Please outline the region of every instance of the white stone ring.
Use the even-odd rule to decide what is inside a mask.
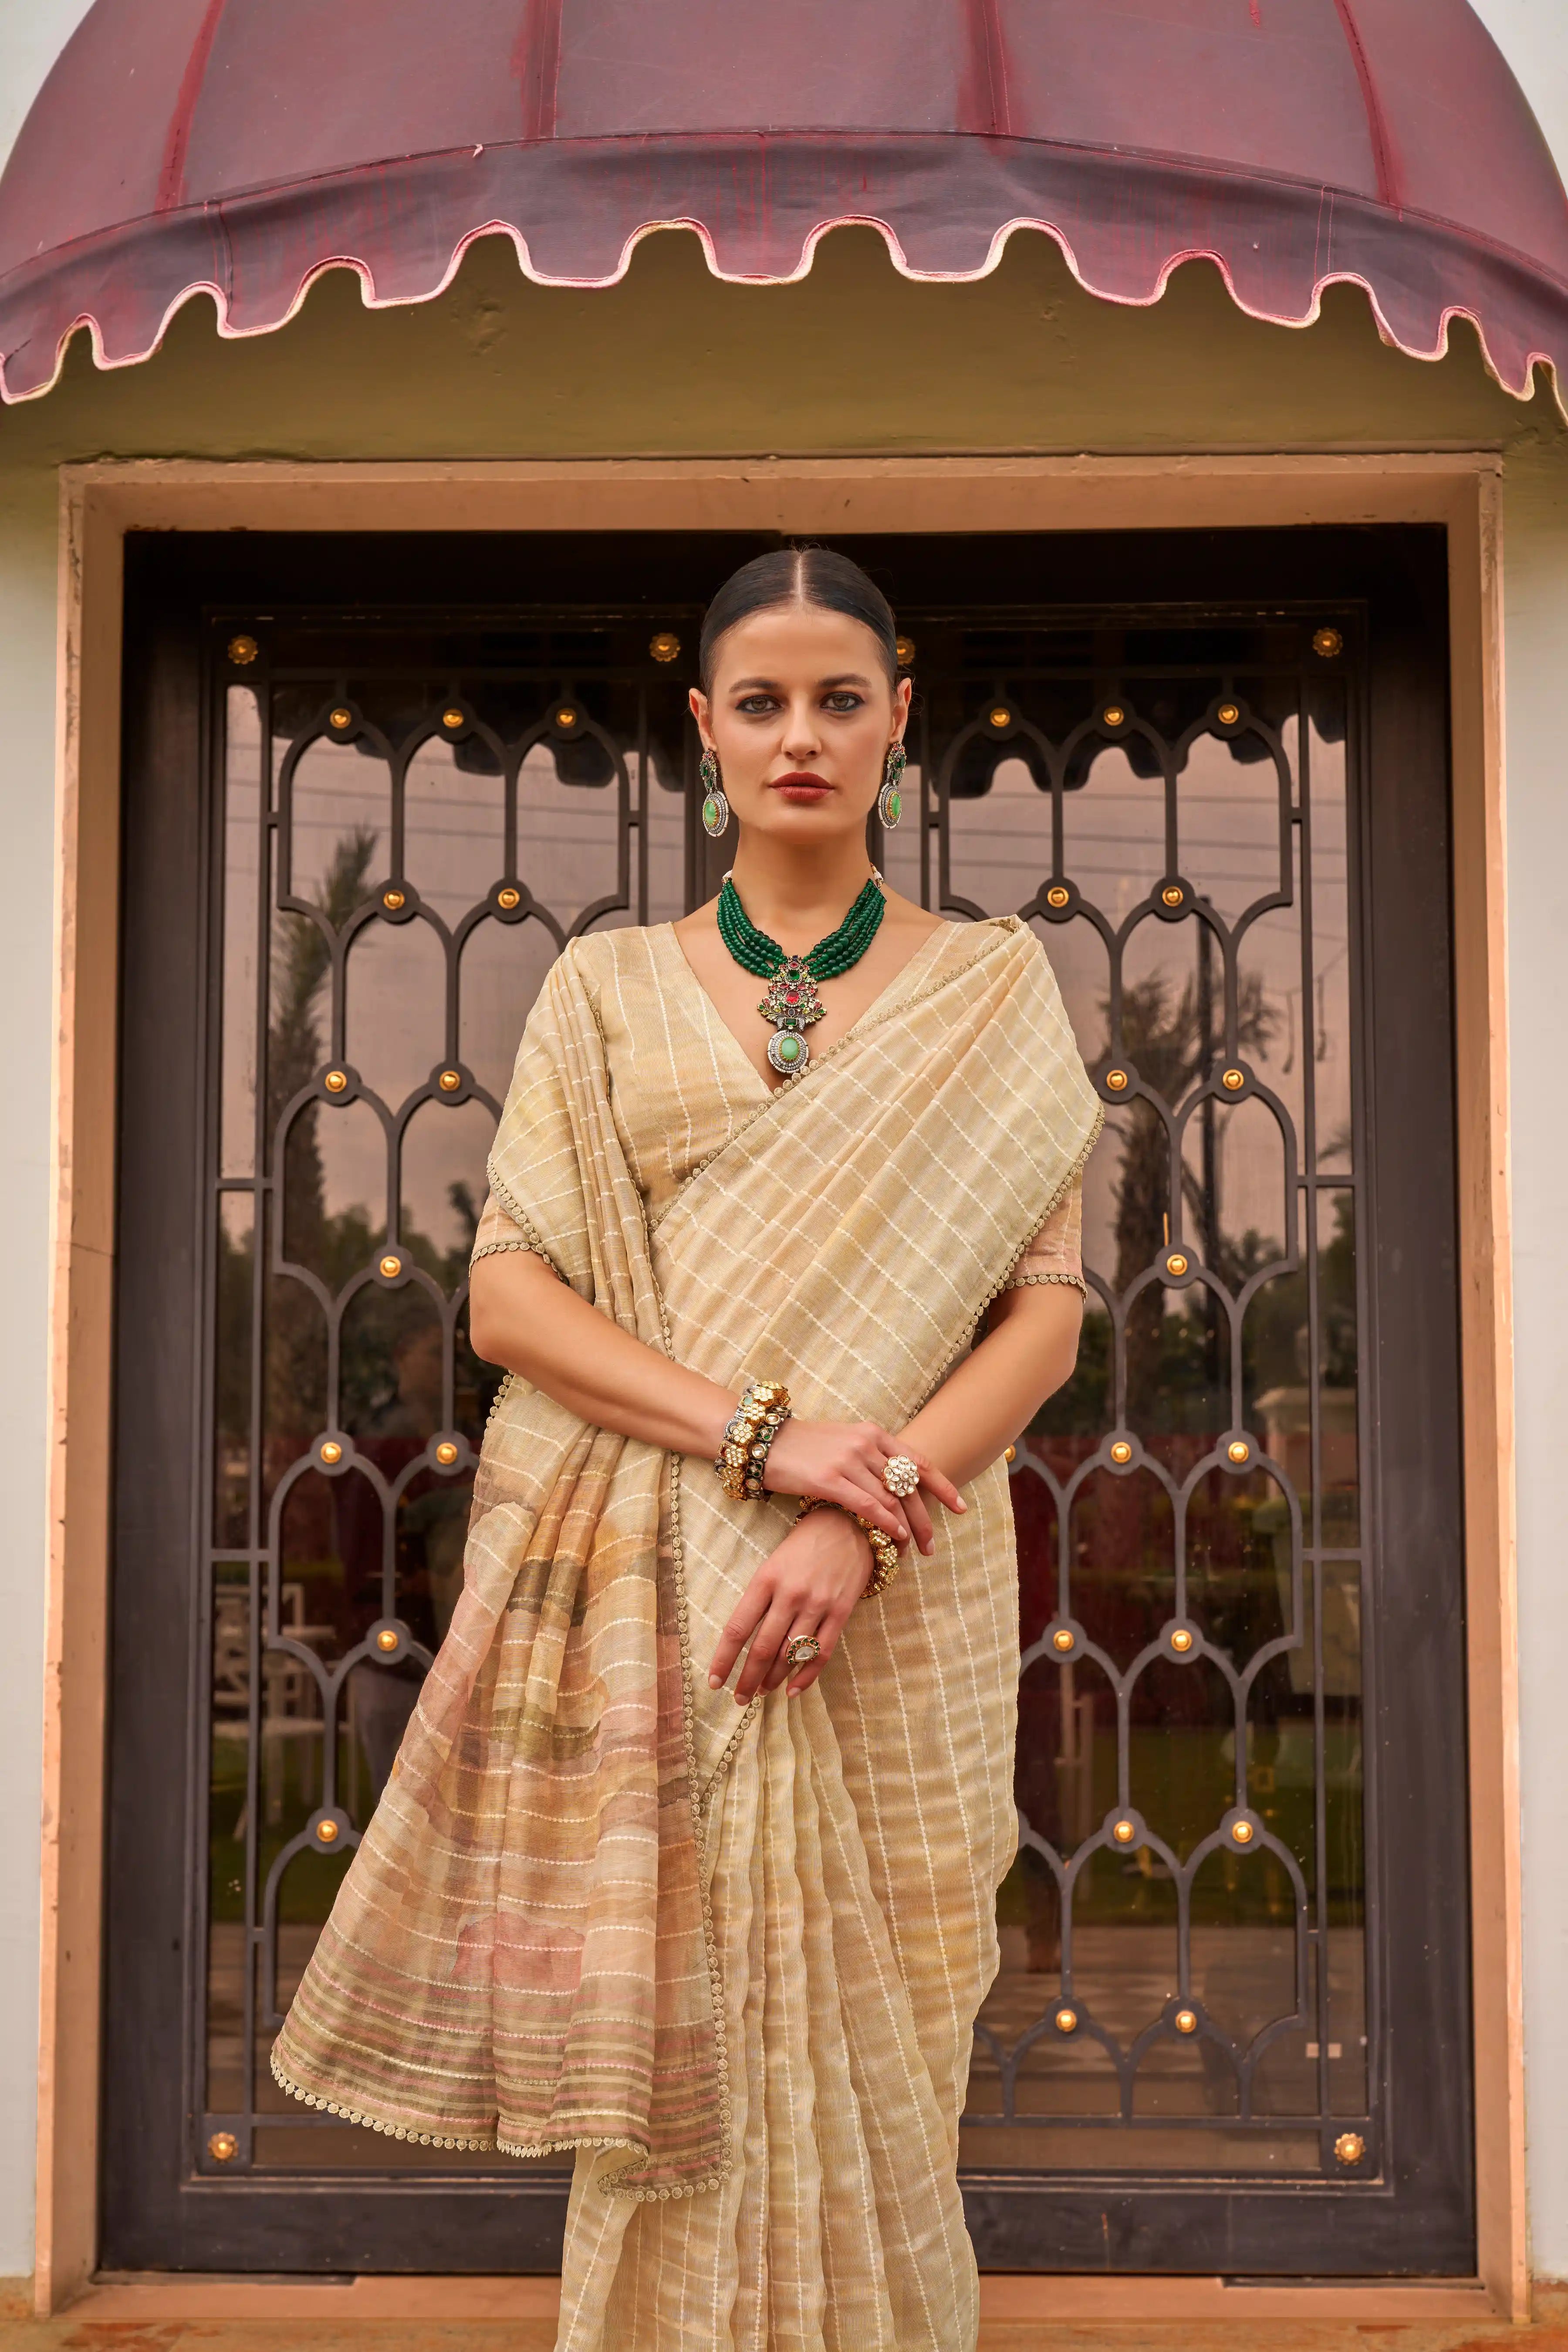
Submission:
[[[813,1662],[821,1655],[821,1644],[816,1636],[808,1634],[795,1636],[789,1643],[784,1653],[785,1664],[792,1669],[797,1669]]]
[[[902,1499],[914,1493],[921,1482],[920,1469],[912,1459],[905,1455],[895,1455],[885,1462],[881,1473],[881,1481],[888,1492],[896,1498]]]

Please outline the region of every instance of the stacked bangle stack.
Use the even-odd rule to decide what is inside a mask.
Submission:
[[[867,1536],[873,1558],[872,1570],[862,1598],[875,1598],[884,1593],[899,1571],[900,1558],[898,1545],[892,1537],[873,1522],[826,1498],[818,1497],[805,1501],[797,1516],[797,1522],[814,1511],[826,1508],[844,1509]]]
[[[790,1414],[789,1391],[778,1382],[749,1381],[744,1387],[736,1411],[728,1424],[714,1465],[724,1493],[731,1500],[761,1499],[765,1492],[763,1481],[769,1450],[778,1430]]]

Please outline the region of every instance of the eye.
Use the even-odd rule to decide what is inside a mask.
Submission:
[[[740,715],[752,716],[764,716],[775,707],[773,698],[759,691],[742,698],[734,706]]]
[[[825,708],[837,714],[847,716],[863,706],[864,698],[853,689],[835,689],[825,698]]]

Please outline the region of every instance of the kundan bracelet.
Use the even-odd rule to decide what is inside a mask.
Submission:
[[[825,1497],[815,1497],[804,1502],[797,1515],[796,1524],[812,1512],[825,1508],[840,1509],[858,1525],[867,1538],[872,1552],[873,1567],[861,1598],[877,1598],[887,1591],[901,1565],[899,1547],[894,1538],[873,1522]]]
[[[763,1481],[768,1453],[779,1428],[790,1414],[789,1391],[778,1382],[749,1381],[743,1389],[736,1411],[728,1424],[714,1465],[724,1494],[731,1500],[762,1499],[765,1491]]]

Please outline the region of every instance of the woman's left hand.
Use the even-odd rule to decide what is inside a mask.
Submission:
[[[810,1685],[828,1660],[857,1601],[864,1594],[873,1564],[866,1534],[843,1509],[816,1510],[795,1525],[752,1579],[725,1627],[710,1662],[710,1686],[716,1689],[725,1683],[743,1648],[748,1651],[733,1693],[738,1705],[745,1705],[758,1691],[776,1688],[788,1677],[791,1696]],[[818,1657],[792,1669],[784,1656],[791,1641],[803,1634],[812,1634],[821,1645]]]

